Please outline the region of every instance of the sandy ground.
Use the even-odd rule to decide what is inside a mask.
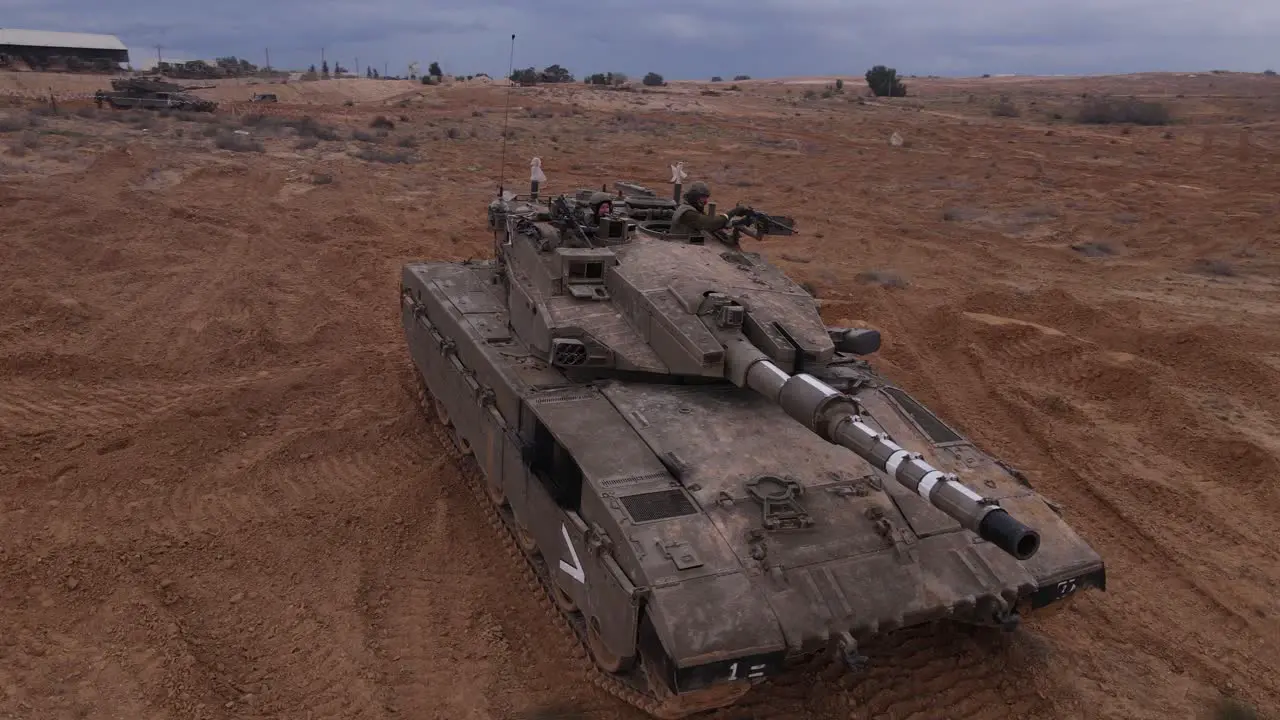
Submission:
[[[0,716],[22,718],[637,718],[637,714],[579,680],[457,475],[417,413],[395,302],[399,266],[412,258],[461,259],[488,254],[484,209],[499,176],[502,90],[450,87],[394,101],[354,95],[355,106],[280,103],[263,122],[228,116],[164,116],[13,105],[0,114]],[[877,650],[869,677],[814,673],[756,692],[721,718],[1207,718],[1227,695],[1270,715],[1280,709],[1280,539],[1275,520],[1280,511],[1280,137],[1267,121],[1280,101],[1276,78],[1204,75],[1101,79],[918,81],[921,95],[893,101],[858,101],[856,83],[828,99],[779,82],[682,86],[645,94],[563,87],[513,92],[508,184],[524,185],[529,157],[539,155],[553,190],[631,179],[663,188],[671,162],[711,183],[722,206],[741,201],[798,217],[804,234],[754,245],[817,290],[829,322],[866,322],[886,333],[877,364],[987,448],[1024,470],[1109,562],[1111,586],[995,645],[969,634],[919,636]],[[1164,129],[1084,126],[1068,121],[1081,92],[1105,86],[1122,93],[1164,95],[1183,122]],[[336,134],[319,141],[283,123],[309,114]],[[987,107],[1001,93],[1020,106],[1021,118],[993,118]],[[369,128],[379,112],[397,127]],[[245,153],[215,147],[245,141]]]

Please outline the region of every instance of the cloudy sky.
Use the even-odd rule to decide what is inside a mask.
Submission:
[[[888,64],[904,74],[970,75],[1012,73],[1035,74],[1228,69],[1255,72],[1280,66],[1280,0],[825,0],[239,0],[30,0],[0,0],[0,18],[10,28],[116,33],[129,47],[135,63],[154,55],[159,44],[166,58],[238,55],[261,65],[268,46],[273,66],[303,68],[325,57],[351,67],[357,61],[402,73],[408,62],[439,61],[446,72],[506,74],[511,34],[515,33],[515,67],[565,65],[577,76],[613,70],[637,76],[653,70],[672,80],[743,74],[759,77],[810,74],[860,75],[872,64]]]

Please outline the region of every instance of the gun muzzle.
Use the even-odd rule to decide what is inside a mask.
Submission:
[[[1028,559],[1037,552],[1040,540],[1037,532],[1013,517],[1001,508],[995,508],[985,515],[979,525],[979,536],[999,547],[1020,560]]]

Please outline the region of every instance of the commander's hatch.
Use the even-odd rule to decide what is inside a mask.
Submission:
[[[562,291],[578,299],[601,300],[609,300],[611,296],[605,284],[605,279],[609,268],[617,265],[618,260],[616,255],[610,248],[570,248],[562,247],[555,250],[560,263],[560,282]]]

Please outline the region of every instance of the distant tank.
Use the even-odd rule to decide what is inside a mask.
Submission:
[[[164,108],[205,112],[216,111],[217,103],[202,98],[185,91],[198,88],[186,87],[151,77],[112,78],[111,84],[114,90],[107,92],[99,90],[95,95],[95,100],[100,108],[105,102],[115,109],[141,108],[146,109],[160,109]]]
[[[795,664],[826,651],[855,669],[865,663],[858,644],[891,631],[941,620],[1013,630],[1023,616],[1092,588],[1105,589],[1105,564],[1019,472],[981,450],[905,390],[879,375],[865,359],[881,347],[877,330],[825,326],[813,297],[760,255],[742,250],[737,237],[795,233],[795,223],[752,212],[727,233],[681,234],[670,231],[677,202],[633,183],[548,197],[539,196],[540,168],[536,160],[530,194],[503,193],[487,207],[495,256],[478,262],[412,262],[401,268],[401,319],[425,410],[473,471],[473,487],[594,661],[600,685],[656,717],[675,718],[732,704],[751,687],[788,672]]]

